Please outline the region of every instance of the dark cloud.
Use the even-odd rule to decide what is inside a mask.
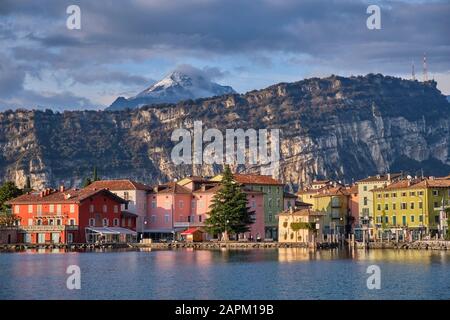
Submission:
[[[169,56],[208,59],[213,57],[220,66],[220,58],[226,56],[246,56],[254,63],[266,68],[272,67],[273,56],[286,55],[286,62],[296,64],[309,63],[328,70],[345,69],[354,72],[366,72],[370,70],[386,73],[396,73],[404,71],[413,59],[419,64],[423,53],[427,53],[431,71],[444,72],[450,70],[450,1],[375,1],[381,3],[382,29],[373,31],[366,28],[368,2],[363,0],[302,0],[257,0],[253,1],[231,0],[170,0],[153,0],[101,1],[83,0],[75,1],[81,8],[82,21],[81,30],[69,30],[65,27],[67,2],[58,0],[25,1],[19,0],[0,0],[0,38],[5,45],[0,48],[0,53],[9,54],[15,59],[17,72],[0,76],[12,88],[3,87],[0,99],[5,97],[4,91],[11,92],[23,82],[24,73],[38,77],[42,69],[55,73],[66,72],[71,79],[84,84],[111,83],[139,86],[148,84],[149,79],[139,75],[109,70],[109,64],[138,63],[156,56],[165,57]],[[219,69],[212,67],[201,70],[207,77],[219,79],[228,75]],[[233,68],[245,68],[242,64]]]

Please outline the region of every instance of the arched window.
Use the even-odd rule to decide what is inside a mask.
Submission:
[[[108,226],[108,220],[109,219],[105,218],[103,220],[103,226],[106,227]]]
[[[113,223],[114,226],[117,227],[119,226],[119,219],[118,218],[114,218]]]
[[[95,227],[95,219],[94,218],[90,218],[89,221],[89,226],[93,227],[94,225]]]

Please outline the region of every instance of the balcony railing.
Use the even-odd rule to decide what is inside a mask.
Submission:
[[[25,226],[18,226],[19,230],[30,232],[34,231],[39,232],[39,231],[44,232],[60,231],[69,230],[69,231],[78,230],[78,225],[35,225],[27,226],[23,225]]]

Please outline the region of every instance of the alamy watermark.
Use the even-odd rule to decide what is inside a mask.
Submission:
[[[70,15],[67,17],[66,24],[67,29],[72,30],[80,30],[81,28],[81,10],[79,6],[77,5],[71,5],[67,7],[66,12],[66,13]]]
[[[379,6],[377,5],[370,5],[369,7],[368,5],[366,12],[367,14],[371,14],[367,19],[366,21],[366,25],[369,30],[380,30],[381,28],[381,10]]]
[[[381,270],[379,266],[377,265],[371,265],[367,267],[366,273],[371,275],[367,278],[366,284],[368,289],[371,290],[377,290],[381,289]]]
[[[261,129],[257,130],[253,129],[226,129],[225,134],[225,140],[223,134],[219,129],[209,128],[203,132],[203,125],[202,121],[194,121],[192,132],[184,128],[180,128],[173,131],[171,137],[171,141],[178,142],[173,148],[171,152],[171,159],[174,164],[190,164],[199,165],[206,164],[253,165],[266,166],[273,174],[278,171],[280,156],[280,129]]]
[[[75,265],[71,265],[67,267],[66,272],[69,275],[66,281],[66,285],[67,289],[72,290],[80,290],[81,288],[81,270],[79,266]]]

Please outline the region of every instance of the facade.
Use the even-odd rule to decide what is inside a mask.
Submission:
[[[312,209],[316,211],[324,214],[324,221],[323,230],[324,234],[345,234],[349,232],[348,228],[349,220],[349,195],[348,190],[344,187],[334,187],[332,188],[325,188],[321,190],[315,195],[313,196],[314,202]]]
[[[349,227],[350,227],[352,231],[353,229],[360,225],[359,214],[359,201],[358,186],[354,185],[346,190],[348,190],[349,197],[348,201],[349,219]]]
[[[0,244],[13,244],[18,242],[17,235],[18,237],[18,228],[15,226],[0,226]]]
[[[27,243],[84,243],[88,241],[87,234],[94,234],[101,231],[119,236],[123,233],[132,234],[136,223],[132,217],[125,218],[122,214],[121,207],[126,201],[105,189],[94,190],[86,188],[65,190],[63,186],[59,190],[45,189],[44,191],[24,194],[8,202],[12,207],[12,211],[18,218],[18,242]]]
[[[265,238],[277,240],[278,238],[278,222],[276,217],[278,213],[284,211],[284,184],[268,175],[240,174],[235,174],[234,177],[235,181],[243,186],[245,190],[250,190],[264,193],[264,214]],[[220,182],[222,179],[222,175],[218,175],[209,180],[213,182]]]
[[[382,188],[379,188],[372,191],[374,200],[373,208],[375,225],[378,238],[383,233],[399,233],[403,236],[409,237],[413,239],[417,239],[430,233],[431,235],[444,234],[447,226],[447,220],[445,212],[450,206],[450,179],[421,178],[419,179],[402,179]]]
[[[147,194],[152,188],[144,184],[128,179],[123,179],[121,180],[105,180],[95,181],[86,188],[92,189],[107,189],[113,193],[127,201],[126,203],[122,204],[121,209],[124,212],[128,212],[137,216],[136,223],[137,232],[141,233],[146,222],[147,210]]]
[[[279,214],[278,218],[279,222],[279,242],[312,243],[323,238],[324,222],[324,214],[319,212],[313,211],[309,209],[293,209],[293,208]]]
[[[370,223],[371,219],[373,219],[374,214],[373,210],[374,202],[372,190],[375,189],[382,188],[401,178],[401,174],[389,174],[379,174],[374,176],[370,176],[364,179],[357,181],[358,189],[358,196],[359,218],[360,226],[367,226],[372,227],[373,223],[374,222]]]
[[[287,193],[289,192],[284,192],[284,204],[283,209],[286,210],[287,210],[292,207],[295,207],[296,205],[297,196],[295,194]]]

